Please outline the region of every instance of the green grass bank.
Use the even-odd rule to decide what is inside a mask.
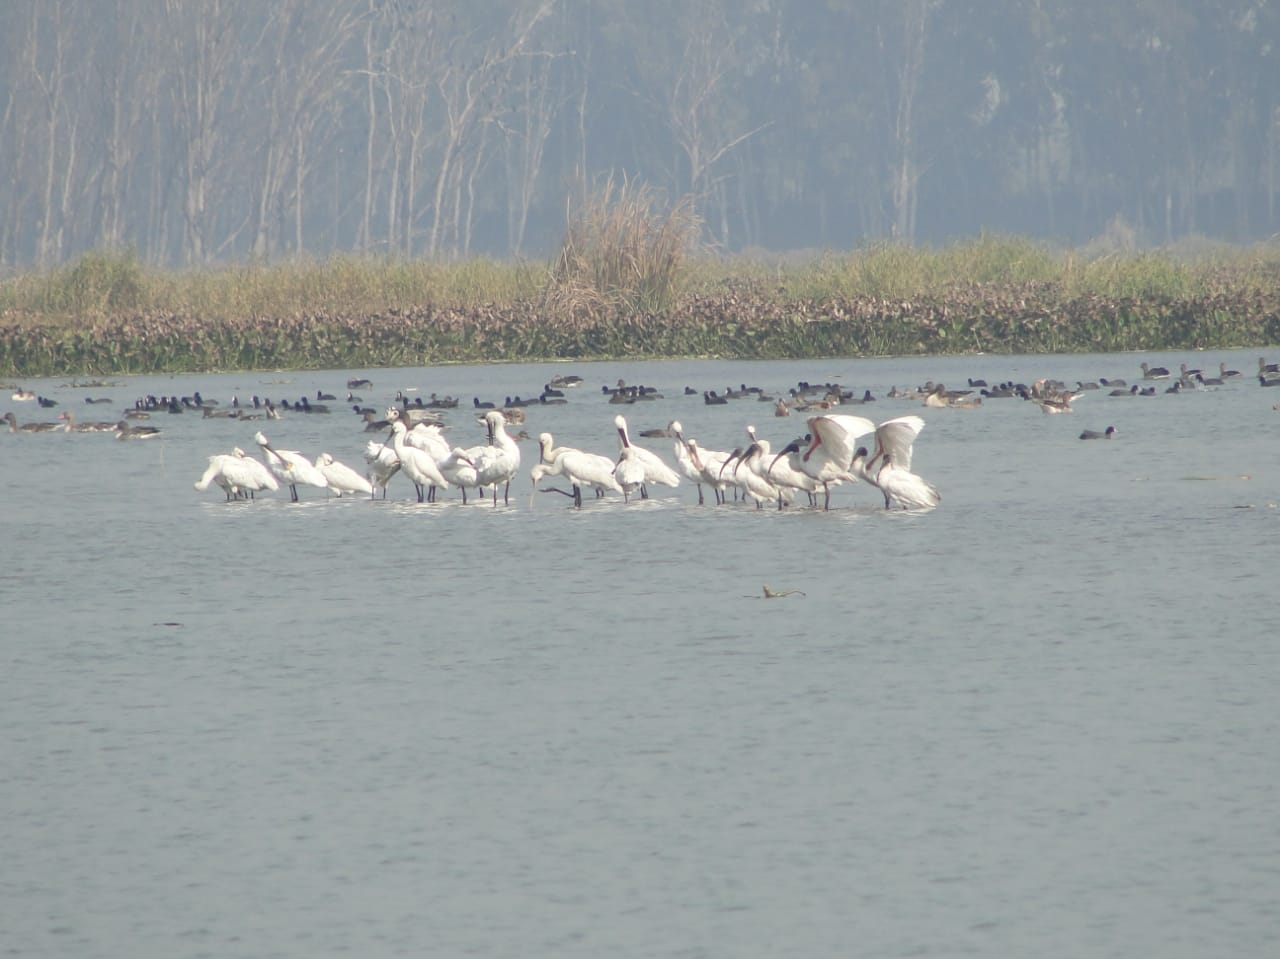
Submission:
[[[759,359],[995,352],[1021,353],[1264,348],[1280,341],[1280,246],[1217,248],[1195,252],[1096,253],[1056,249],[1016,238],[985,237],[936,250],[887,245],[805,258],[689,256],[669,220],[632,235],[573,234],[550,265],[477,259],[449,264],[352,256],[190,270],[152,270],[128,253],[94,252],[55,270],[17,274],[0,280],[0,374],[7,377],[419,365],[564,359],[711,357]]]

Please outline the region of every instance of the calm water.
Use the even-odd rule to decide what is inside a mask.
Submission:
[[[103,434],[0,436],[1,544],[0,714],[8,744],[0,773],[0,954],[79,957],[554,956],[815,956],[1262,957],[1280,950],[1280,663],[1272,614],[1280,514],[1280,395],[1247,378],[1219,390],[1153,398],[1082,397],[1074,415],[1050,417],[1017,400],[990,401],[980,410],[934,410],[888,399],[855,411],[879,419],[916,411],[926,418],[914,465],[945,497],[932,514],[884,514],[868,487],[839,488],[830,513],[698,506],[691,486],[628,505],[612,499],[575,512],[561,496],[529,494],[530,442],[510,507],[415,504],[402,477],[386,503],[303,493],[232,504],[191,489],[211,453],[252,446],[255,424],[162,415],[163,439],[125,444]],[[112,419],[139,394],[344,395],[348,375],[369,375],[371,406],[406,388],[490,399],[533,394],[556,371],[586,378],[567,406],[531,411],[526,429],[612,455],[620,408],[636,432],[681,418],[686,434],[715,449],[741,445],[748,422],[779,446],[804,426],[750,400],[712,408],[681,390],[833,380],[877,394],[928,380],[1136,377],[1139,355],[778,363],[591,364],[132,378],[109,390],[24,381],[87,419]],[[347,413],[260,424],[274,443],[358,465],[367,439]],[[666,399],[622,408],[606,404],[598,389],[621,378],[658,386]],[[1184,359],[1254,371],[1257,353],[1146,356],[1173,369]],[[482,442],[482,430],[465,410],[450,418],[459,445]],[[1078,432],[1116,425],[1116,441],[1079,443]],[[53,419],[27,402],[8,405],[24,419]],[[807,595],[756,600],[763,584]],[[85,393],[115,398],[117,407],[84,406]],[[642,441],[670,459],[668,440]]]

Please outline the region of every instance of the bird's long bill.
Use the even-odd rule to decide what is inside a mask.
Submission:
[[[771,473],[772,469],[781,458],[790,453],[799,453],[799,443],[793,442],[782,448],[770,463],[767,473]]]
[[[729,463],[739,459],[742,455],[742,450],[739,448],[730,453],[726,458],[719,471],[718,476],[722,477],[725,469],[729,464]],[[736,464],[735,466],[735,475],[736,473]]]
[[[626,430],[622,428],[618,428],[618,432],[620,437],[620,440],[624,448],[630,446],[629,439]]]
[[[689,453],[691,461],[692,461],[698,470],[703,470],[704,466],[698,454],[696,446],[686,442],[685,446]]]

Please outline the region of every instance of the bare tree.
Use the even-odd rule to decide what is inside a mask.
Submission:
[[[716,194],[713,170],[722,159],[738,146],[768,126],[767,122],[745,132],[732,132],[724,120],[733,110],[726,77],[735,66],[736,50],[722,0],[706,0],[693,11],[688,21],[681,70],[675,74],[667,99],[667,111],[671,130],[688,163],[688,188],[695,204],[694,214]],[[728,222],[722,215],[720,241],[727,244]]]
[[[209,197],[214,156],[221,143],[223,111],[229,96],[228,87],[233,80],[232,57],[237,41],[235,27],[245,11],[238,10],[234,0],[165,0],[166,26],[171,45],[172,94],[180,133],[184,192],[183,205],[183,252],[186,263],[203,263],[212,254]]]
[[[930,9],[937,0],[902,0],[902,44],[896,70],[897,90],[893,129],[894,167],[892,171],[893,237],[907,242],[914,238],[916,221],[918,168],[915,139],[915,104],[924,65],[925,46]],[[886,54],[886,60],[892,59],[892,54]]]
[[[551,13],[552,0],[543,0],[527,14],[518,8],[508,25],[507,37],[494,40],[473,63],[458,55],[466,51],[456,43],[453,47],[454,56],[437,75],[436,86],[444,111],[443,142],[437,165],[431,208],[432,216],[426,252],[428,256],[435,256],[439,250],[443,227],[452,221],[456,240],[460,212],[458,199],[452,204],[452,219],[446,211],[445,204],[449,183],[461,174],[455,167],[466,160],[468,150],[472,151],[471,162],[478,162],[482,153],[482,138],[477,136],[484,125],[495,121],[505,108],[499,96],[507,90],[509,77],[518,60],[535,52],[528,48],[535,27]]]

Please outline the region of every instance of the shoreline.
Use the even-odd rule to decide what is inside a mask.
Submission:
[[[1280,342],[1280,298],[1254,290],[1186,298],[1058,298],[1050,292],[1011,288],[998,295],[889,302],[872,296],[786,302],[760,295],[684,296],[664,316],[609,309],[567,317],[547,316],[534,301],[467,308],[427,306],[352,316],[323,314],[208,321],[181,314],[129,314],[75,325],[0,319],[0,376],[78,376],[286,369],[326,369],[510,362],[704,358],[758,360],[1000,353],[1064,353],[1261,348]]]

